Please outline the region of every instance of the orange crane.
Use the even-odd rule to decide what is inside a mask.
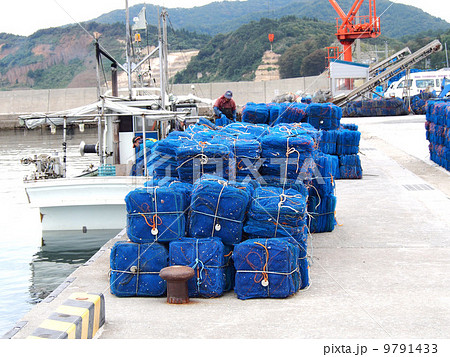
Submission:
[[[355,1],[347,15],[338,4],[336,0],[328,0],[339,16],[336,20],[337,24],[337,30],[336,34],[337,38],[343,46],[344,61],[352,62],[352,51],[351,46],[356,39],[367,38],[375,38],[379,36],[381,32],[380,27],[380,22],[379,17],[376,16],[376,0],[369,0],[369,15],[361,16],[356,16],[364,0],[355,0]]]

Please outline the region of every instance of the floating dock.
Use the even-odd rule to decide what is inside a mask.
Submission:
[[[259,339],[297,338],[314,339],[446,339],[450,334],[450,300],[448,290],[450,281],[450,173],[428,160],[428,144],[425,139],[425,115],[395,117],[359,118],[343,118],[343,123],[357,123],[361,132],[360,155],[364,172],[362,180],[339,180],[336,184],[337,205],[336,214],[338,225],[332,233],[313,234],[309,253],[312,263],[310,271],[311,286],[286,299],[261,299],[239,300],[233,291],[214,299],[191,298],[190,303],[183,305],[169,305],[164,298],[120,298],[111,294],[109,288],[109,250],[117,240],[126,240],[125,230],[104,245],[95,256],[69,276],[61,288],[26,314],[9,336],[14,339],[24,339],[32,335],[36,328],[74,293],[103,293],[105,308],[105,323],[93,338],[106,339],[199,339]]]

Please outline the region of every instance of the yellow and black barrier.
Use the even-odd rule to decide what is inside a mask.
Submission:
[[[28,338],[36,339],[92,339],[105,321],[105,302],[103,294],[78,293],[74,293],[61,305],[57,308],[56,312],[52,313],[46,320],[42,322],[39,326]]]

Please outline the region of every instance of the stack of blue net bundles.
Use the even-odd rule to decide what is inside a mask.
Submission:
[[[336,224],[335,216],[336,202],[337,204],[336,196],[332,194],[324,195],[320,196],[314,190],[310,190],[310,194],[308,198],[309,231],[312,233],[316,233],[329,232],[333,231]]]
[[[236,272],[234,290],[238,298],[243,300],[254,298],[285,298],[295,293],[299,290],[301,282],[298,264],[299,250],[298,245],[287,238],[271,238],[267,239],[250,239],[235,246],[233,253],[233,259]]]
[[[213,123],[209,120],[201,116],[195,124],[197,126],[203,126],[207,128],[208,129],[215,130],[217,129],[214,123]]]
[[[387,116],[406,115],[409,113],[406,105],[402,99],[398,98],[391,98],[387,99],[382,98],[378,99],[357,101],[353,101],[347,104],[344,109],[344,116],[351,117],[379,116]]]
[[[362,169],[360,159],[356,153],[351,155],[343,155],[339,156],[339,171],[340,169],[339,178],[342,179],[362,179]]]
[[[205,175],[195,182],[191,200],[189,226],[189,237],[198,238],[219,237],[225,245],[232,245],[241,241],[242,237],[243,224],[250,199],[250,195],[248,189],[243,189],[227,181],[222,178],[209,175]]]
[[[312,185],[320,196],[324,196],[329,195],[334,193],[334,186],[333,165],[335,165],[335,161],[332,156],[319,151],[314,153],[314,160],[316,167],[315,174],[311,181]]]
[[[281,178],[298,179],[302,181],[311,179],[312,173],[312,153],[315,148],[315,143],[313,138],[309,135],[281,136],[278,134],[270,134],[263,137],[261,141],[261,145],[262,149],[261,153],[262,163],[260,171],[263,176],[277,176]]]
[[[182,237],[180,240],[169,243],[169,265],[177,265],[188,266],[194,269],[195,273],[194,277],[188,281],[188,292],[190,297],[204,297],[208,298],[219,297],[225,292],[231,290],[233,286],[234,276],[234,268],[231,261],[231,247],[225,246],[219,238],[203,238],[199,239]]]
[[[422,92],[418,94],[411,97],[410,100],[410,105],[411,109],[416,115],[425,114],[426,114],[426,106],[427,100],[431,99],[436,97],[436,92],[434,91],[432,92]]]
[[[228,118],[223,114],[222,114],[220,118],[215,119],[215,123],[217,127],[225,127],[235,122],[235,121]]]
[[[201,141],[197,143],[191,143],[178,147],[176,151],[177,165],[178,163],[177,169],[180,180],[185,182],[194,183],[202,174],[213,174],[228,179],[230,167],[230,160],[232,166],[234,163],[234,159],[233,154],[228,145],[221,143],[213,143],[206,141]]]
[[[359,146],[361,134],[359,131],[344,129],[338,131],[336,146],[336,154],[340,156],[341,155],[345,155],[358,154],[359,150]]]
[[[272,126],[285,123],[295,123],[306,122],[307,113],[306,112],[308,105],[303,103],[271,103],[269,106],[269,125],[273,125]]]
[[[342,117],[342,109],[339,107],[331,103],[312,103],[306,108],[307,118],[307,122],[309,123],[317,129],[328,130],[334,130],[338,129],[340,125],[340,121]]]
[[[322,132],[321,130],[321,135],[319,143],[319,150],[326,154],[335,155],[337,152],[336,148],[339,131],[337,130],[323,130]]]
[[[315,148],[319,146],[320,139],[323,132],[316,129],[309,123],[287,123],[283,124],[279,124],[269,128],[269,134],[275,134],[281,136],[289,136],[308,135],[314,140],[314,144]]]
[[[306,246],[307,234],[308,236],[306,215],[307,195],[308,192],[304,186],[301,193],[293,188],[288,188],[269,186],[262,186],[255,189],[247,216],[247,220],[244,227],[244,230],[250,238],[273,237],[293,237],[298,243]]]
[[[357,124],[349,123],[341,123],[340,129],[344,129],[356,131],[358,130],[358,126]]]
[[[269,118],[269,110],[268,106],[264,103],[257,103],[249,102],[242,109],[242,123],[264,124],[268,124]]]
[[[439,100],[430,100],[427,102],[426,117],[427,120],[425,124],[426,132],[426,137],[429,142],[430,160],[431,160],[444,168],[450,171],[450,100],[446,99],[441,99]]]
[[[240,180],[246,177],[255,178],[259,177],[258,167],[257,163],[259,162],[261,153],[261,144],[255,137],[253,134],[223,135],[221,135],[222,133],[215,136],[211,143],[218,143],[227,144],[231,152],[232,152],[235,163],[235,167],[230,169],[229,179],[231,180],[234,174],[236,180]]]
[[[169,242],[185,235],[186,227],[186,221],[185,214],[190,202],[186,202],[186,195],[180,190],[175,190],[174,187],[139,187],[134,190],[129,192],[125,198],[127,214],[127,225],[126,230],[129,239],[136,243],[145,243],[158,242],[162,243]]]
[[[249,134],[253,135],[257,139],[262,137],[268,133],[268,126],[265,124],[255,124],[247,123],[235,122],[221,129],[220,132],[222,134],[227,134],[235,136],[242,134]]]
[[[196,142],[192,138],[193,135],[185,132],[171,132],[167,138],[157,141],[152,150],[150,157],[148,158],[147,165],[149,175],[157,177],[169,177],[178,178],[176,151],[178,147],[190,143],[194,144]]]
[[[168,266],[168,253],[164,245],[156,243],[135,243],[127,241],[120,241],[115,243],[111,251],[110,258],[110,267],[111,271],[110,278],[110,285],[111,293],[120,297],[145,296],[163,296],[166,292],[166,283],[159,275],[160,270]]]

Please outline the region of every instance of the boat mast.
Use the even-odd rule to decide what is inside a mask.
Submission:
[[[125,0],[126,10],[126,50],[127,72],[128,80],[129,98],[131,101],[132,97],[132,81],[131,74],[132,76],[131,61],[131,41],[130,32],[129,13],[128,0]]]
[[[161,13],[160,17],[158,21],[159,35],[159,50],[160,72],[160,77],[161,99],[161,103],[162,109],[165,109],[166,104],[167,80],[167,60],[168,62],[167,53],[167,19],[168,13],[164,8]],[[161,18],[162,20],[162,34],[161,31]]]

